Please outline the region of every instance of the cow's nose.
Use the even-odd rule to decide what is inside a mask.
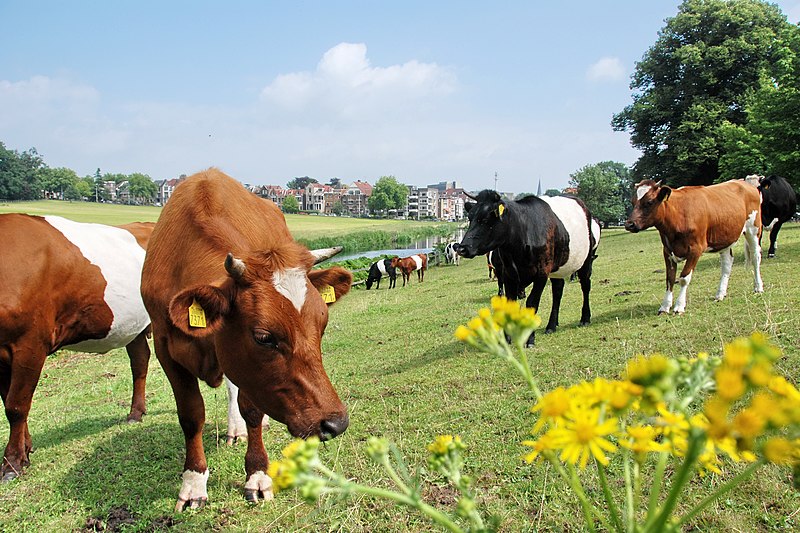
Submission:
[[[624,225],[624,226],[627,231],[634,232],[638,231],[638,228],[635,226],[637,225],[630,220],[627,220]]]
[[[335,416],[324,420],[320,423],[320,437],[323,441],[331,439],[343,433],[349,427],[349,417],[347,413]]]

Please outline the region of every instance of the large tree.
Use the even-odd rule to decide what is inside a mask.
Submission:
[[[303,177],[295,177],[287,183],[287,188],[292,189],[303,189],[311,183],[318,183],[317,179],[305,176]]]
[[[158,191],[158,187],[147,174],[133,173],[128,177],[129,189],[130,194],[137,202],[144,203],[151,203],[153,202]]]
[[[783,175],[796,187],[800,189],[800,26],[788,25],[775,46],[779,59],[775,78],[763,76],[759,87],[748,99],[746,109],[746,122],[742,125],[726,124],[723,130],[726,150],[720,162],[721,176],[726,179],[741,177],[751,173]]]
[[[606,227],[617,222],[626,216],[626,211],[630,200],[631,186],[630,172],[626,164],[610,161],[606,161],[584,167],[570,175],[570,186],[577,189],[577,196],[585,202],[591,213],[595,217]]]
[[[746,121],[746,99],[764,77],[773,78],[779,59],[775,45],[789,24],[777,6],[760,0],[685,0],[680,6],[676,16],[667,20],[655,43],[637,64],[632,79],[633,103],[612,118],[614,130],[631,132],[631,144],[644,152],[632,169],[636,179],[647,177],[664,180],[671,185],[709,184],[717,180],[720,174],[719,161],[724,154],[723,129],[726,124],[741,125]]]
[[[408,187],[398,182],[394,176],[382,176],[376,183],[372,190],[372,194],[368,200],[368,207],[373,212],[383,212],[394,209],[401,209],[406,206],[408,197]]]
[[[40,173],[45,164],[34,147],[22,153],[7,149],[4,144],[0,141],[0,199],[17,200],[29,200],[41,198]]]

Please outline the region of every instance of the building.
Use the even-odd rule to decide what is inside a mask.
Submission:
[[[155,182],[158,187],[156,195],[156,203],[164,206],[173,193],[176,186],[186,179],[186,175],[182,175],[178,178],[161,180]]]
[[[372,193],[372,187],[369,183],[358,180],[346,189],[346,193],[341,195],[341,201],[345,209],[353,216],[366,216],[369,212],[367,202]]]
[[[408,186],[409,191],[408,202],[405,212],[406,218],[413,219],[439,218],[438,213],[438,208],[439,190],[432,187],[424,187]]]
[[[465,211],[464,207],[466,199],[463,189],[457,188],[447,189],[441,193],[438,200],[437,213],[437,218],[442,220],[454,222],[463,220],[465,217]]]

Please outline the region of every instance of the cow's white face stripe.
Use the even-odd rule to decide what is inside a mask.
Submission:
[[[307,277],[304,269],[296,267],[273,273],[273,283],[277,291],[291,302],[298,312],[300,312],[305,302],[307,289]]]
[[[637,198],[637,200],[641,200],[641,198],[653,187],[650,185],[644,185],[639,187],[638,187],[636,192]]]
[[[145,251],[137,242],[134,236],[126,230],[101,224],[81,223],[55,216],[45,216],[45,220],[54,228],[63,234],[65,238],[75,245],[89,262],[98,267],[106,281],[104,300],[112,311],[113,319],[109,333],[104,339],[89,340],[70,346],[70,348],[93,352],[103,352],[126,345],[147,327],[150,320],[140,295],[140,283]]]

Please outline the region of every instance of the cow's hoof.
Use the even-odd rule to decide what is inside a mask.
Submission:
[[[580,327],[584,327],[590,325],[590,321],[586,320],[588,321],[581,321],[579,324]]]
[[[268,475],[261,471],[257,471],[249,477],[245,485],[244,493],[246,501],[253,503],[256,503],[260,500],[268,501],[274,499],[273,490],[273,484],[272,480]]]
[[[137,423],[142,422],[143,418],[143,413],[133,413],[133,412],[128,415],[126,419],[126,423]]]
[[[231,435],[227,435],[225,440],[225,444],[228,446],[232,446],[238,442],[239,442],[240,438],[239,436]]]
[[[5,472],[0,479],[0,483],[7,483],[16,479],[20,476],[19,475],[18,473],[12,470],[8,470],[10,471]]]
[[[669,311],[659,310],[657,314],[659,316],[667,314],[669,314]]]
[[[775,254],[773,252],[772,254],[767,254],[769,255],[766,257],[770,259],[775,258]]]
[[[679,310],[675,310],[673,314],[676,316],[682,316],[686,313],[685,312],[684,310],[677,311]]]
[[[188,500],[178,499],[175,508],[175,512],[179,513],[185,510],[190,509],[199,509],[205,506],[207,502],[207,498],[197,498]]]
[[[543,333],[547,334],[551,334],[556,332],[556,328],[546,328],[545,332]]]

